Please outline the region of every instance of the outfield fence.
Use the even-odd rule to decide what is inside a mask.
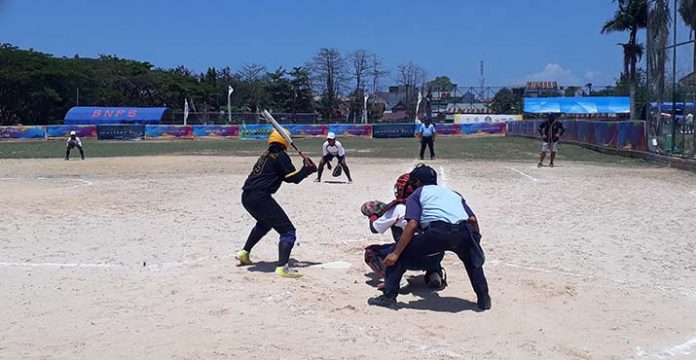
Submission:
[[[67,139],[71,131],[75,131],[78,137],[86,139],[111,140],[154,140],[222,138],[229,139],[250,139],[265,140],[273,129],[270,124],[248,124],[246,125],[72,125],[40,126],[10,126],[0,127],[0,141],[44,140],[59,139]],[[401,124],[332,124],[328,125],[310,124],[287,124],[283,125],[295,137],[325,137],[330,131],[341,137],[353,136],[371,138],[406,138],[414,136],[417,124],[413,123]],[[506,131],[505,123],[480,123],[478,124],[436,124],[438,136],[471,136],[504,135]]]

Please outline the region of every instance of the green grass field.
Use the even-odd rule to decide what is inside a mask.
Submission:
[[[143,156],[170,155],[210,155],[225,156],[244,155],[257,156],[267,147],[264,141],[244,140],[187,140],[165,141],[143,141],[121,142],[87,140],[83,142],[87,157]],[[514,137],[481,137],[477,138],[438,138],[435,145],[437,158],[442,159],[534,161],[541,145],[536,140]],[[417,159],[420,144],[414,139],[380,139],[342,138],[341,140],[351,157],[398,158]],[[31,142],[0,142],[0,158],[61,158],[65,154],[65,141],[33,141]],[[573,145],[562,144],[559,150],[558,161],[577,161],[634,165],[646,163],[641,160],[603,154]],[[323,139],[298,139],[296,143],[304,151],[314,158],[318,158]],[[79,156],[79,152],[75,151],[72,156]]]

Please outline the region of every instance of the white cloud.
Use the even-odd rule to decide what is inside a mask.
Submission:
[[[563,68],[560,64],[547,64],[545,68],[540,72],[526,75],[521,79],[525,82],[530,81],[555,81],[559,83],[559,85],[579,85],[583,83],[583,81],[571,71]],[[590,72],[586,73],[590,75]]]

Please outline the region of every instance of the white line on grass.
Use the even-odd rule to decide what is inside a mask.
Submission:
[[[514,171],[536,182],[540,181],[538,179],[531,176],[515,168],[510,167],[509,169]]]

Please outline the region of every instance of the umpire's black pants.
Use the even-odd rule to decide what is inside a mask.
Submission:
[[[483,269],[485,258],[483,251],[480,246],[480,235],[474,231],[468,222],[453,225],[442,222],[432,222],[429,227],[415,236],[406,248],[395,265],[386,268],[386,278],[384,292],[387,297],[397,297],[400,279],[411,263],[422,261],[423,256],[443,251],[453,251],[460,259],[464,265],[475,293],[480,297],[488,295],[488,286]]]
[[[428,146],[430,154],[431,159],[435,158],[433,137],[431,136],[425,137],[427,136],[423,136],[421,140],[421,146],[419,158],[422,160],[424,156],[426,146]]]
[[[285,212],[270,194],[266,192],[245,190],[242,194],[242,203],[244,207],[252,216],[257,222],[248,237],[244,246],[244,250],[249,251],[272,229],[276,231],[280,235],[279,248],[279,257],[278,266],[282,266],[288,263],[290,254],[296,239],[295,228]]]

